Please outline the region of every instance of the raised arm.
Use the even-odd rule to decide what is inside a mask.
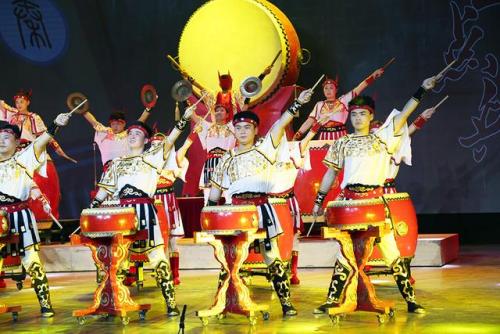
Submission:
[[[145,123],[150,116],[151,114],[151,109],[149,108],[145,108],[138,119],[138,121]]]
[[[64,158],[74,163],[77,163],[77,161],[66,154],[65,152],[59,144],[55,139],[53,139],[49,142],[49,146],[53,148],[56,153],[57,154],[63,158]]]
[[[322,179],[318,193],[314,202],[313,213],[314,216],[321,214],[322,207],[323,203],[335,180],[337,173],[334,168],[328,168],[327,172],[324,175]]]
[[[184,159],[186,155],[188,150],[194,141],[198,133],[202,131],[202,126],[198,123],[193,130],[186,139],[183,145],[177,150],[176,154],[176,158],[178,162],[180,162]]]
[[[382,76],[384,72],[384,68],[379,68],[366,78],[354,88],[351,92],[353,97],[359,96],[363,90],[367,88],[370,85],[378,78]]]
[[[93,114],[89,111],[86,112],[82,114],[85,119],[90,123],[93,128],[95,128],[101,124],[99,121],[97,121]]]
[[[397,134],[403,127],[406,123],[409,116],[415,111],[421,100],[423,96],[426,92],[434,87],[437,80],[438,79],[434,76],[424,80],[422,84],[414,94],[407,102],[404,107],[401,113],[397,115],[394,119],[394,130]]]
[[[60,113],[53,122],[43,134],[36,138],[34,142],[34,151],[37,157],[45,150],[47,145],[53,138],[57,132],[59,127],[66,126],[71,116],[67,113]]]
[[[181,118],[176,124],[174,128],[166,139],[165,148],[166,151],[170,150],[179,136],[182,132],[188,125],[196,107],[195,105],[188,107]]]
[[[310,142],[314,137],[320,130],[323,125],[328,121],[329,117],[329,115],[325,115],[318,121],[314,121],[311,129],[307,134],[300,142],[300,150],[301,155],[305,155],[304,154],[307,150]]]
[[[310,101],[313,91],[310,89],[301,92],[299,96],[286,111],[282,114],[280,118],[272,127],[270,131],[272,139],[274,143],[278,143],[281,139],[284,133],[286,127],[293,119],[298,114],[300,109],[302,105]]]
[[[409,135],[412,136],[416,131],[421,129],[425,124],[432,116],[435,112],[437,110],[433,107],[427,109],[418,116],[412,123],[409,127]]]

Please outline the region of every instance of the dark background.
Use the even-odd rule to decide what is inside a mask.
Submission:
[[[418,212],[427,216],[441,217],[454,213],[500,213],[500,159],[498,153],[500,146],[499,102],[497,92],[498,73],[493,66],[485,70],[489,63],[494,64],[498,54],[500,5],[498,1],[333,1],[329,0],[299,1],[273,1],[288,17],[294,25],[303,47],[311,51],[313,60],[307,65],[302,67],[298,84],[309,87],[322,73],[339,76],[341,94],[352,88],[369,73],[392,57],[398,59],[367,92],[375,96],[377,104],[377,118],[382,119],[395,107],[400,110],[424,78],[437,74],[452,59],[459,58],[451,74],[456,78],[447,78],[431,93],[426,96],[417,112],[435,104],[447,93],[450,97],[413,141],[413,167],[401,167],[397,183],[399,190],[410,192]],[[53,61],[42,64],[27,60],[13,52],[4,39],[0,48],[0,98],[12,103],[12,97],[18,88],[33,88],[31,111],[39,113],[48,124],[58,113],[66,111],[65,100],[69,92],[82,91],[90,98],[91,112],[104,123],[112,109],[125,108],[130,120],[136,118],[142,110],[138,92],[144,83],[153,83],[161,96],[150,123],[158,122],[159,128],[164,130],[172,127],[174,103],[170,97],[170,87],[180,78],[164,57],[168,53],[175,55],[180,34],[187,19],[204,2],[200,1],[166,1],[88,0],[84,1],[40,0],[40,4],[50,2],[58,8],[66,23],[67,41],[64,51]],[[74,218],[89,203],[89,193],[93,185],[92,128],[78,115],[60,134],[58,140],[67,153],[79,161],[76,166],[53,155],[61,181],[62,193],[61,214],[62,218]],[[469,49],[461,47],[464,38],[477,36],[472,31],[481,36]],[[477,132],[471,119],[474,115],[487,125]],[[461,21],[453,17],[453,7],[459,10],[464,30],[460,33]],[[470,142],[460,142],[458,138],[471,136],[477,134]],[[10,0],[4,0],[0,10],[4,10]],[[258,50],[251,50],[258,57]],[[463,224],[475,224],[469,220]],[[451,44],[451,52],[446,55]]]

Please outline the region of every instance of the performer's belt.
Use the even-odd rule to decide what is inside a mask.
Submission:
[[[346,199],[364,199],[380,197],[384,195],[383,191],[383,187],[376,185],[368,185],[355,184],[351,185],[347,185],[343,191],[343,197]]]
[[[154,199],[147,197],[129,197],[127,198],[120,198],[120,205],[140,204],[154,204]]]
[[[27,209],[29,206],[28,201],[20,201],[22,202],[8,203],[0,203],[0,210],[6,211],[7,213],[11,213],[23,210],[23,209]]]
[[[157,188],[155,192],[156,195],[164,194],[168,194],[174,192],[174,187],[172,186],[167,186],[165,187]]]
[[[275,198],[288,199],[292,198],[295,196],[294,193],[293,188],[290,189],[280,193],[273,193],[269,194],[269,197]]]
[[[257,206],[262,205],[268,202],[268,195],[264,193],[258,193],[246,192],[244,193],[236,194],[232,195],[232,204],[239,205],[246,205],[253,204]]]
[[[226,152],[227,151],[218,147],[211,150],[207,153],[207,159],[214,158],[219,158],[223,156]]]
[[[321,127],[320,131],[325,132],[333,132],[346,131],[346,129],[345,125],[339,122],[334,121],[330,121]]]

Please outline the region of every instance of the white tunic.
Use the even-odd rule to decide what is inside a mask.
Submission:
[[[329,121],[332,121],[344,124],[346,123],[348,116],[348,103],[352,100],[353,96],[352,91],[343,95],[336,100],[342,104],[342,110],[334,113],[329,117]],[[318,121],[321,118],[322,114],[330,112],[326,105],[326,101],[318,101],[315,105],[309,116],[309,117],[313,118]]]
[[[383,186],[385,180],[389,174],[390,162],[392,156],[399,150],[400,159],[406,159],[410,153],[401,144],[408,140],[408,128],[406,124],[398,133],[394,133],[394,119],[400,112],[394,109],[385,122],[375,133],[361,136],[352,134],[343,137],[334,142],[329,149],[323,161],[326,166],[338,170],[344,169],[344,175],[341,187],[343,190],[347,185],[358,184],[376,186]]]
[[[105,163],[118,157],[125,156],[128,151],[127,135],[127,131],[123,131],[117,134],[113,133],[112,129],[103,125],[104,124],[98,123],[94,126],[95,134],[94,140],[98,146],[101,154],[102,165],[106,164]]]
[[[271,193],[276,194],[285,192],[293,188],[299,171],[300,169],[309,170],[311,169],[309,153],[307,149],[303,157],[301,153],[300,141],[288,141],[285,136],[284,136],[280,144],[278,155],[281,159],[275,163],[273,172]]]
[[[201,124],[202,128],[202,131],[198,133],[202,147],[206,152],[210,152],[213,148],[220,148],[226,151],[230,150],[235,146],[236,140],[234,136],[234,127],[231,121],[226,124],[220,125],[202,120]]]

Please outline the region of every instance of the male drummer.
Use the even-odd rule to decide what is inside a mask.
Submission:
[[[263,252],[264,259],[268,267],[274,288],[279,298],[284,316],[293,316],[298,313],[290,301],[290,284],[288,274],[284,263],[281,258],[276,239],[282,232],[282,228],[274,210],[268,201],[268,195],[271,189],[273,165],[278,159],[278,146],[283,135],[286,127],[298,113],[301,106],[309,101],[312,94],[312,90],[305,90],[300,95],[261,140],[255,141],[258,132],[259,120],[258,116],[250,111],[240,112],[234,116],[233,123],[238,145],[225,154],[215,170],[211,180],[212,186],[209,197],[208,205],[216,205],[224,189],[231,198],[233,204],[256,204],[259,215],[259,227],[266,230],[266,238],[260,242],[260,248]]]
[[[97,120],[93,114],[89,111],[84,111],[83,116],[91,125],[95,131],[94,141],[97,145],[101,154],[102,165],[106,168],[108,163],[110,163],[112,159],[125,155],[127,152],[128,146],[127,142],[126,119],[124,112],[120,111],[115,111],[109,115],[109,126],[105,126]],[[146,108],[138,119],[141,122],[146,122],[151,113],[150,109]]]
[[[0,255],[0,270],[4,258],[10,253],[13,257],[20,254],[23,266],[32,279],[32,284],[40,304],[42,317],[47,318],[55,316],[51,303],[48,282],[44,267],[39,256],[39,249],[40,239],[34,215],[28,205],[30,194],[33,184],[33,174],[47,159],[45,149],[56,133],[59,127],[67,125],[69,118],[69,114],[59,114],[49,128],[24,149],[16,151],[20,142],[21,132],[18,126],[10,124],[4,121],[0,121],[0,210],[5,212],[9,222],[10,234],[19,234],[19,243],[5,246]]]
[[[374,117],[375,103],[369,96],[360,96],[353,99],[349,106],[351,122],[354,128],[354,133],[343,137],[333,143],[323,161],[328,168],[322,180],[313,210],[314,215],[319,215],[324,200],[335,179],[337,172],[344,169],[344,178],[341,185],[342,192],[341,197],[345,200],[351,200],[383,197],[383,186],[390,164],[391,156],[398,150],[402,157],[409,153],[409,146],[401,147],[402,143],[409,144],[406,120],[416,108],[425,92],[433,88],[437,77],[432,77],[423,81],[422,85],[406,104],[402,112],[393,110],[383,125],[373,134],[369,134],[370,124]],[[425,313],[424,307],[417,304],[413,288],[410,283],[410,273],[409,266],[400,256],[393,234],[390,231],[381,236],[380,248],[385,260],[390,262],[394,277],[400,291],[408,306],[408,312],[419,313]],[[354,269],[350,267],[347,261],[339,254],[331,282],[326,302],[317,308],[313,313],[325,313],[328,308],[334,307],[341,303],[347,283],[346,279]],[[388,227],[392,228],[390,211],[386,209]]]
[[[120,199],[120,205],[126,207],[134,207],[139,223],[139,230],[148,230],[148,240],[135,242],[130,249],[131,252],[146,253],[150,263],[155,272],[157,283],[161,288],[167,307],[166,313],[168,317],[180,315],[176,304],[174,286],[168,258],[165,253],[163,239],[158,221],[153,199],[159,178],[163,169],[174,169],[178,167],[175,157],[174,142],[189,122],[195,106],[186,109],[185,113],[170,134],[161,144],[153,146],[145,152],[144,147],[152,135],[151,130],[147,125],[139,121],[134,122],[127,128],[128,155],[113,159],[108,169],[104,172],[98,185],[99,189],[90,207],[98,207],[106,198],[108,194]],[[172,162],[176,165],[173,167],[167,166]],[[125,264],[124,269],[129,265]]]

